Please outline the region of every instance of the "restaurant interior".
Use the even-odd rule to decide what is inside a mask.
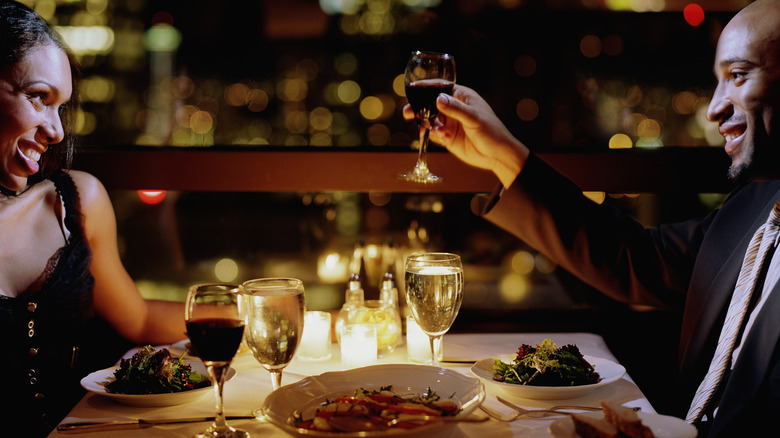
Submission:
[[[39,0],[26,2],[57,26],[80,59],[83,75],[78,132],[81,144],[73,167],[91,172],[104,182],[115,206],[122,259],[144,297],[183,301],[188,285],[206,281],[241,281],[255,277],[288,276],[304,280],[308,310],[339,310],[351,272],[359,270],[367,298],[376,297],[383,273],[392,272],[403,292],[403,257],[415,251],[450,251],[463,256],[465,283],[464,302],[451,332],[566,331],[599,333],[653,404],[665,403],[657,384],[675,365],[679,310],[631,306],[606,298],[538,252],[475,214],[475,197],[489,193],[498,182],[485,172],[468,168],[435,144],[428,155],[430,168],[445,178],[440,184],[414,184],[396,178],[415,163],[419,143],[417,125],[402,118],[404,66],[411,50],[445,51],[456,57],[457,83],[477,89],[516,136],[552,165],[571,177],[594,202],[616,202],[649,227],[705,214],[720,203],[729,189],[721,137],[704,116],[713,86],[712,59],[719,29],[748,0],[703,0],[704,16],[679,0],[190,0]]]

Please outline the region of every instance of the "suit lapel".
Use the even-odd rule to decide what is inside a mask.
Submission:
[[[780,311],[780,283],[773,288],[770,295],[762,308],[745,340],[744,345],[736,362],[725,388],[713,427],[712,432],[719,430],[734,419],[741,411],[756,395],[764,382],[771,364],[771,360],[780,339],[780,324],[777,324],[777,318]]]
[[[723,319],[732,295],[747,247],[755,231],[765,220],[759,215],[752,226],[732,252],[712,282],[707,293],[699,297],[691,297],[690,301],[686,303],[686,322],[689,330],[683,329],[683,333],[689,333],[688,338],[681,339],[683,355],[681,366],[681,371],[684,378],[691,378],[690,373],[696,373],[693,367],[698,366],[701,370],[702,356],[712,357],[716,343],[719,337]],[[710,361],[706,361],[706,365],[703,369],[705,373]],[[704,376],[697,376],[692,376],[698,379],[697,384]]]

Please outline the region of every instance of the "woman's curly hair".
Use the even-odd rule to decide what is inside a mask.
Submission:
[[[65,135],[64,141],[52,146],[41,156],[39,172],[29,178],[29,186],[50,177],[52,173],[58,169],[70,169],[75,148],[76,137],[75,132],[75,120],[79,104],[78,83],[80,79],[80,69],[75,56],[62,38],[50,24],[34,11],[22,4],[14,1],[0,0],[0,69],[4,70],[18,63],[34,49],[47,44],[53,44],[63,50],[67,56],[70,64],[73,90],[71,99],[60,108],[60,115]]]

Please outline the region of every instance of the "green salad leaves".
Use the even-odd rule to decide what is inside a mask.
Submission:
[[[535,347],[525,344],[521,345],[518,350],[517,356],[509,365],[497,359],[493,365],[493,379],[501,382],[524,385],[543,386],[573,386],[597,383],[600,379],[599,375],[591,364],[586,361],[575,345],[568,345],[558,348],[552,340],[546,339]]]
[[[178,358],[173,358],[167,348],[163,348],[156,352],[152,346],[147,345],[134,354],[130,359],[121,359],[119,368],[114,372],[115,380],[106,385],[107,391],[111,393],[124,394],[155,394],[180,392],[210,386],[211,382],[207,377],[196,371],[192,370],[190,365],[183,363],[184,353]]]

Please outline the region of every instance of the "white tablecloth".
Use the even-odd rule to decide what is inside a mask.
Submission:
[[[500,334],[448,334],[444,336],[444,357],[465,358],[476,360],[514,352],[522,344],[536,345],[546,338],[552,338],[559,346],[575,343],[583,354],[617,361],[600,336],[587,333],[504,333]],[[146,408],[124,406],[104,396],[88,393],[74,408],[64,422],[136,418],[145,419],[214,416],[214,396],[207,396],[199,401],[181,406]],[[265,397],[272,391],[270,374],[258,364],[249,352],[236,356],[232,366],[238,371],[235,377],[225,384],[224,395],[225,411],[227,415],[245,415],[261,406]],[[486,385],[487,396],[484,405],[507,414],[512,411],[496,400],[496,395],[522,406],[531,408],[567,404],[598,406],[601,400],[610,399],[632,406],[637,406],[646,412],[656,412],[642,393],[626,373],[623,379],[598,389],[592,393],[576,399],[547,401],[523,399],[497,392],[491,385]],[[449,437],[550,437],[549,426],[555,419],[525,419],[508,423],[491,420],[479,423],[461,423]],[[144,429],[104,431],[77,434],[86,437],[190,437],[195,433],[206,429],[209,423],[194,423],[160,426]],[[340,353],[334,343],[332,357],[329,361],[315,362],[294,359],[283,372],[283,384],[289,384],[308,376],[341,369]],[[289,435],[272,424],[253,420],[236,420],[228,423],[247,431],[254,437],[288,437]],[[377,363],[407,363],[406,348],[402,348],[381,359]],[[471,377],[470,364],[441,364]],[[72,432],[65,434],[55,430],[49,437],[75,436]],[[480,409],[475,414],[484,415]]]

